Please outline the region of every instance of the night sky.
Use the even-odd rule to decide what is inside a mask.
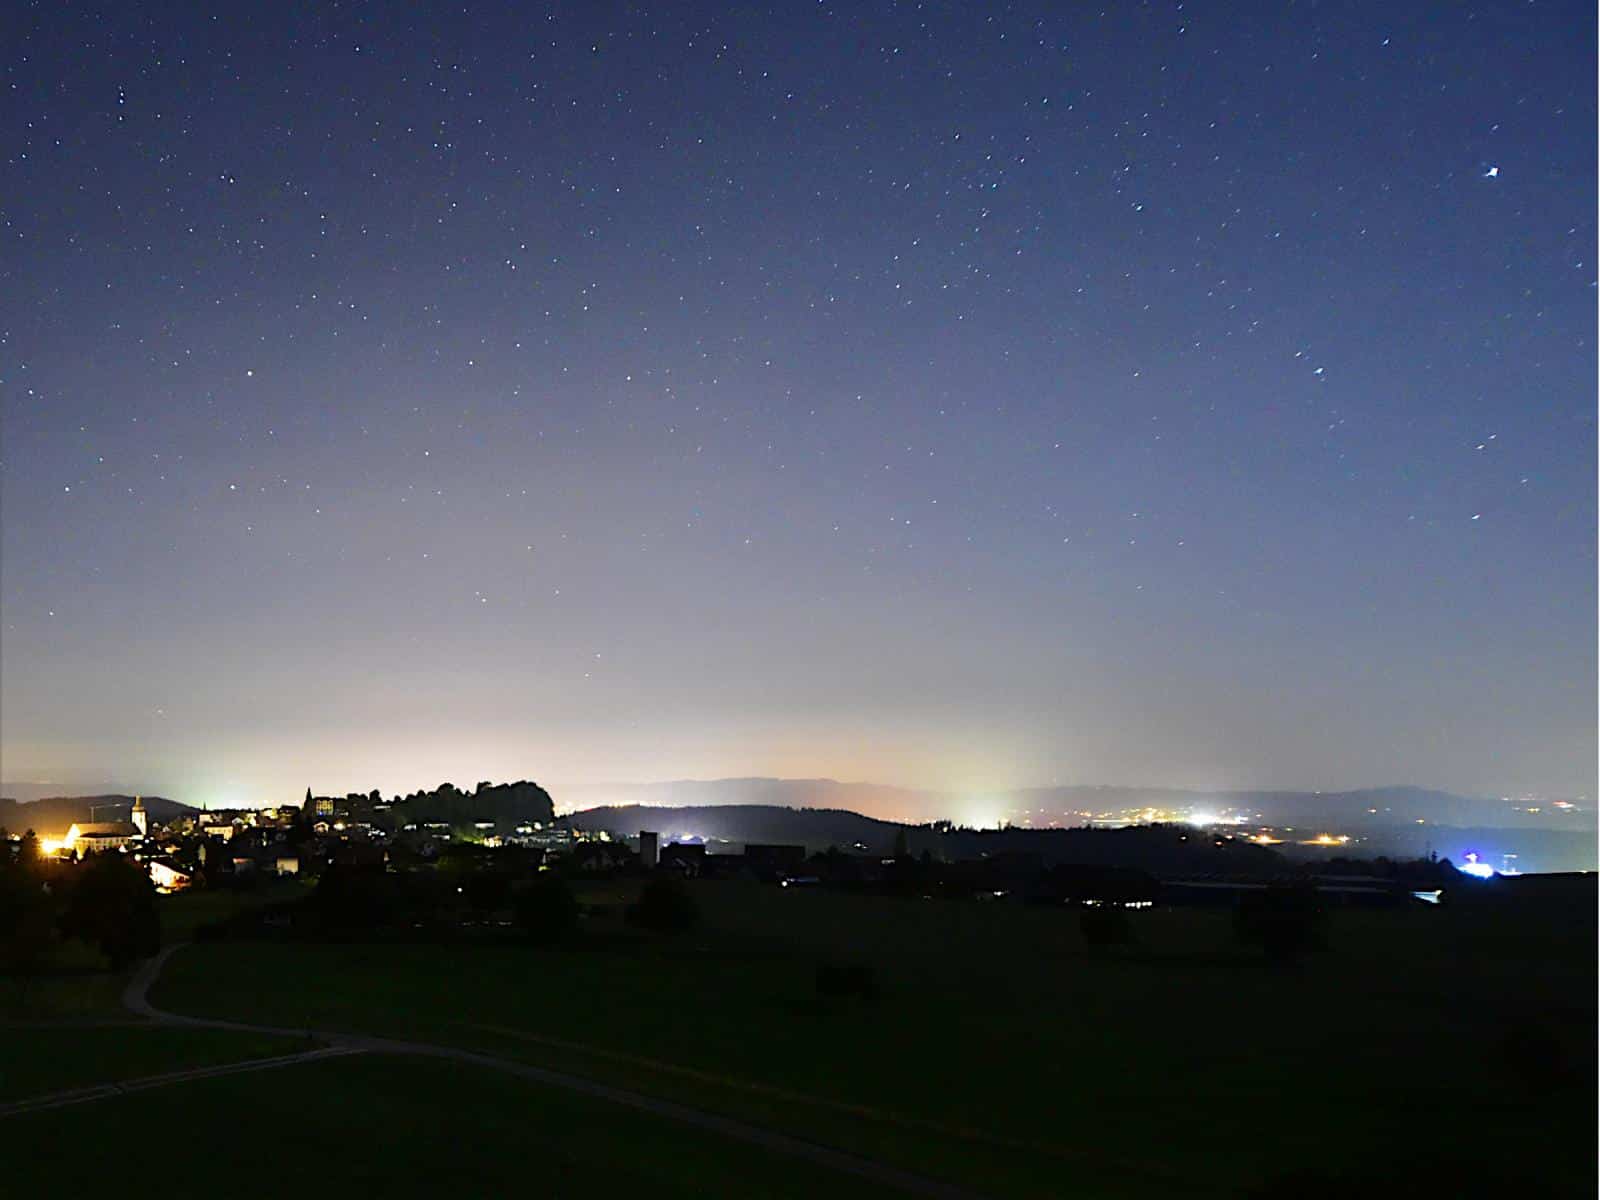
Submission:
[[[114,780],[195,803],[278,803],[303,793],[528,778],[550,783],[745,775],[830,776],[963,791],[1060,782],[1328,788],[1407,782],[1471,792],[1595,794],[1596,111],[1594,5],[870,5],[73,6],[43,2],[0,17],[5,112],[0,274],[4,779]]]

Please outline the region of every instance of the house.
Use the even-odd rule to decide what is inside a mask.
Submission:
[[[706,858],[706,848],[704,844],[690,843],[672,843],[662,850],[660,856],[660,866],[681,872],[686,877],[697,877],[701,874]]]
[[[100,822],[74,823],[69,829],[62,843],[62,850],[68,854],[83,855],[110,850],[120,850],[143,838],[138,827],[129,821]]]
[[[618,869],[636,857],[625,845],[608,841],[582,841],[575,846],[569,858],[575,867],[586,874],[608,874]]]
[[[160,858],[149,861],[149,875],[158,892],[166,894],[182,890],[190,885],[192,881],[190,873],[184,870],[170,859]]]

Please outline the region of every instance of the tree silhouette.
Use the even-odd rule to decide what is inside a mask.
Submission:
[[[15,860],[0,861],[0,966],[15,973],[28,974],[56,943],[55,903],[36,870],[37,860],[20,856]]]
[[[62,931],[97,946],[107,956],[114,970],[123,970],[137,960],[159,950],[160,934],[155,888],[147,873],[136,864],[118,853],[93,854],[77,871],[61,920]]]

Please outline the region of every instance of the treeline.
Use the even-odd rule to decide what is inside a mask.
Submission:
[[[407,821],[446,823],[457,825],[480,821],[511,822],[551,822],[554,818],[553,800],[547,791],[529,780],[497,785],[480,782],[472,793],[465,793],[447,782],[431,792],[416,792],[396,802],[395,811]]]
[[[307,815],[354,815],[369,817],[384,811],[389,817],[384,823],[397,828],[409,823],[435,823],[466,827],[478,822],[551,822],[554,818],[553,800],[547,791],[531,780],[495,785],[483,780],[469,793],[448,782],[431,791],[418,791],[386,802],[376,789],[367,794],[351,793],[343,797],[314,796],[308,788],[303,808]]]

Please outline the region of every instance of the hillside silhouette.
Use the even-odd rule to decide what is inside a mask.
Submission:
[[[50,797],[28,802],[0,797],[0,827],[17,834],[31,828],[41,837],[63,837],[72,824],[100,820],[126,820],[136,797],[131,795],[106,794],[107,795]],[[159,796],[143,796],[143,802],[152,822],[161,823],[198,812],[194,807]]]

